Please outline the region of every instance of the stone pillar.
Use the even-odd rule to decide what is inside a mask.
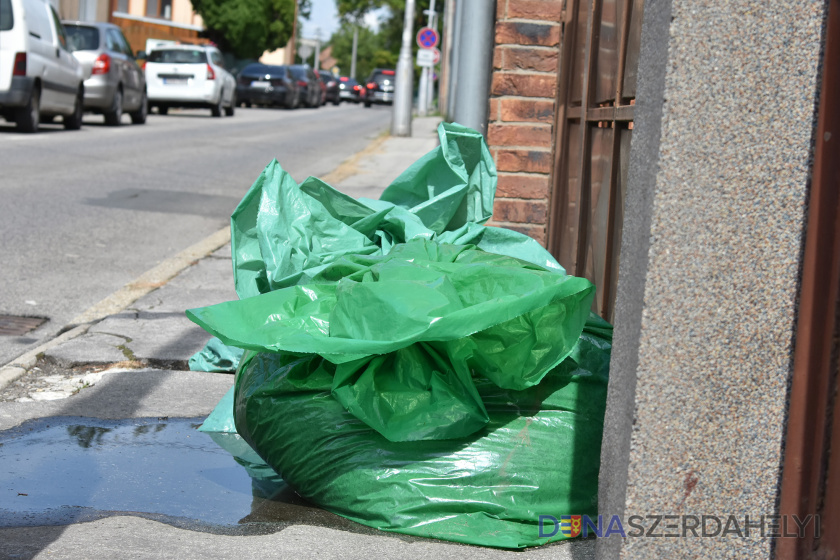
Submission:
[[[622,243],[610,386],[602,455],[599,509],[604,516],[641,516],[646,527],[653,523],[644,516],[733,516],[752,518],[777,513],[800,274],[820,70],[819,66],[826,1],[800,0],[778,3],[750,0],[646,0],[641,59]],[[752,537],[612,537],[596,541],[598,559],[701,558],[770,558],[773,543],[752,530]],[[662,522],[656,533],[673,533]],[[682,517],[676,518],[678,535],[683,533]]]

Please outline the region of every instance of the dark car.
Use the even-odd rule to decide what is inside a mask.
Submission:
[[[132,50],[120,28],[114,24],[101,22],[93,23],[74,21],[63,21],[68,42],[73,50],[73,54],[82,66],[87,77],[84,83],[84,110],[104,114],[106,125],[117,126],[121,124],[121,118],[124,112],[130,114],[133,123],[142,124],[146,121],[147,109],[147,97],[145,75],[135,60]]]
[[[373,103],[382,104],[393,104],[395,85],[395,70],[389,69],[375,69],[368,79],[365,87],[364,106],[369,108]]]
[[[254,63],[243,68],[238,75],[236,89],[236,97],[239,104],[250,108],[251,104],[270,106],[281,105],[287,108],[292,109],[298,106],[299,102],[298,86],[287,66],[273,65]]]
[[[339,93],[339,83],[337,78],[332,73],[325,71],[318,71],[318,74],[325,87],[325,98],[324,102],[330,102],[338,106],[340,102]]]
[[[307,65],[292,65],[288,67],[290,72],[298,87],[299,103],[307,107],[319,107],[322,103],[322,83],[313,70]]]
[[[339,78],[338,89],[339,87],[339,101],[349,101],[354,103],[358,103],[361,101],[363,88],[355,79],[343,76]]]

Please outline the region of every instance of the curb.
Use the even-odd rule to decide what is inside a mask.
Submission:
[[[71,320],[69,324],[76,326],[53,339],[27,352],[0,368],[0,391],[25,374],[37,361],[38,357],[48,350],[85,333],[94,324],[111,315],[121,311],[141,297],[162,286],[198,260],[205,257],[230,241],[230,228],[227,226],[157,265]]]

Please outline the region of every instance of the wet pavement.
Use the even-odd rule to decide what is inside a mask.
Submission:
[[[0,528],[48,525],[67,525],[117,515],[131,514],[186,529],[231,535],[264,534],[279,531],[292,522],[354,530],[359,526],[310,504],[299,496],[268,468],[247,468],[237,462],[228,451],[247,446],[236,434],[205,433],[197,430],[204,418],[141,418],[126,420],[103,420],[81,417],[52,417],[28,421],[15,428],[0,433]]]

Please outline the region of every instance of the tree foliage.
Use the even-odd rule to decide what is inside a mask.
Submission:
[[[274,50],[285,46],[293,32],[295,16],[295,0],[191,0],[194,9],[202,18],[207,29],[207,36],[223,50],[231,52],[240,58],[258,58],[267,50]],[[301,10],[309,5],[309,0],[304,0]]]
[[[395,67],[400,52],[405,10],[405,0],[336,0],[336,5],[343,25],[330,41],[333,46],[333,56],[338,60],[343,72],[349,72],[352,43],[352,25],[360,25],[367,13],[380,8],[388,8],[388,14],[381,22],[378,33],[374,33],[366,28],[360,26],[359,47],[357,58],[357,79],[365,79],[371,69],[378,67]],[[422,12],[428,9],[430,4],[429,0],[415,0],[414,32],[427,24],[427,15]],[[442,12],[444,0],[436,0],[436,11]],[[372,51],[365,46],[365,54],[362,53],[362,45],[369,42],[373,45]],[[363,41],[362,28],[368,35]],[[415,69],[415,74],[419,74],[419,69]],[[418,83],[415,75],[415,84]]]
[[[395,68],[398,54],[391,51],[383,44],[380,36],[369,29],[360,25],[357,49],[356,80],[365,80],[374,68]],[[354,24],[346,23],[332,35],[329,44],[333,47],[332,54],[336,59],[342,74],[349,75],[351,67],[353,32]]]

